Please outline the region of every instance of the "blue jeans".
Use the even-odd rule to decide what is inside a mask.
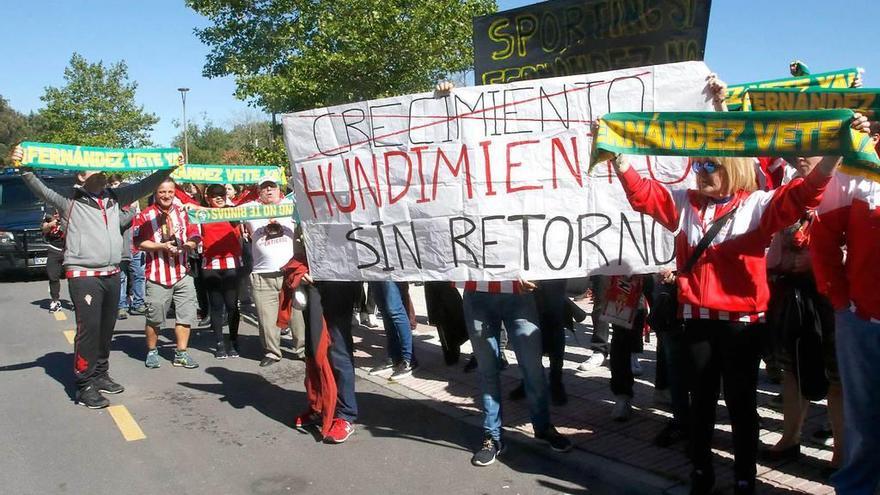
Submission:
[[[402,360],[412,361],[412,333],[408,314],[403,296],[404,292],[400,290],[398,283],[391,281],[369,282],[369,288],[374,292],[376,301],[381,311],[386,335],[388,357],[396,363]]]
[[[136,308],[142,308],[145,304],[144,298],[145,294],[145,277],[144,254],[141,250],[133,255],[130,263],[129,274],[132,278],[131,285],[131,307]]]
[[[541,334],[537,324],[538,316],[534,298],[528,294],[497,294],[478,292],[466,292],[463,299],[463,306],[466,325],[477,362],[481,382],[485,432],[496,440],[500,439],[502,426],[499,342],[502,323],[506,329],[521,371],[532,422],[535,432],[539,434],[549,429],[548,389],[541,360],[542,350]]]
[[[123,310],[128,310],[129,306],[127,284],[127,271],[124,265],[120,267],[120,271],[119,275],[120,283],[120,293],[119,298],[118,309]]]
[[[880,324],[862,320],[848,310],[839,310],[835,315],[836,347],[838,367],[843,389],[844,431],[844,452],[842,468],[830,479],[838,495],[860,494],[872,495],[880,483],[880,377],[875,366],[880,359]]]

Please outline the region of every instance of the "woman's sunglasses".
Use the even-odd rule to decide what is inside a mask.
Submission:
[[[720,165],[714,162],[710,161],[701,162],[697,161],[691,162],[691,167],[694,173],[698,174],[704,171],[704,172],[708,174],[712,174],[716,172],[720,167]]]

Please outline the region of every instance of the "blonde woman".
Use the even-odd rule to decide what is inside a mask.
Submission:
[[[671,191],[657,181],[644,178],[618,155],[612,162],[632,207],[652,217],[675,234],[679,314],[685,323],[685,338],[693,368],[690,435],[692,464],[692,494],[710,493],[714,485],[711,446],[719,388],[723,376],[724,396],[731,418],[734,448],[735,494],[754,494],[758,439],[758,418],[756,410],[756,394],[759,358],[759,335],[769,298],[766,270],[766,251],[773,234],[798,220],[806,210],[817,207],[840,157],[822,157],[811,174],[769,192],[756,191],[755,158],[692,157],[689,164],[696,176],[696,189]],[[706,250],[693,262],[688,262],[700,240],[716,220],[724,223]],[[858,130],[867,126],[867,120],[857,113],[851,125]],[[723,95],[724,84],[710,80],[710,91]]]

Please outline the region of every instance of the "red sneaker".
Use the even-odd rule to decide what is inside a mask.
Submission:
[[[307,411],[299,415],[295,418],[294,425],[295,429],[300,429],[311,426],[321,423],[322,418],[319,414],[311,410],[307,410]]]
[[[354,426],[348,421],[341,418],[335,418],[328,433],[324,439],[324,443],[340,444],[346,441],[354,432]]]

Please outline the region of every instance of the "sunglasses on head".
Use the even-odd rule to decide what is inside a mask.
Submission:
[[[698,174],[704,171],[708,174],[714,173],[721,167],[718,163],[710,161],[694,161],[691,163],[691,167],[694,173]]]

